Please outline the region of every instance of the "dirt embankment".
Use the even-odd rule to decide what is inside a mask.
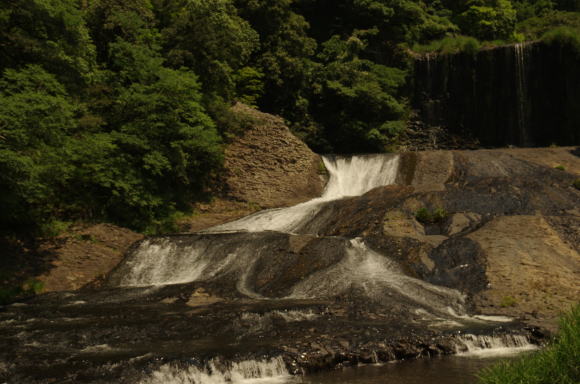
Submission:
[[[319,174],[321,167],[321,158],[310,150],[303,142],[293,135],[280,117],[263,113],[241,104],[237,104],[233,109],[237,113],[250,118],[253,122],[249,129],[240,137],[234,140],[226,149],[225,165],[226,171],[226,182],[228,186],[228,196],[236,200],[255,203],[264,208],[280,207],[293,205],[319,196],[322,192],[326,180]]]
[[[47,239],[37,239],[33,242],[27,243],[12,241],[2,241],[2,263],[3,279],[0,283],[0,287],[11,287],[22,285],[26,288],[32,284],[37,292],[47,292],[71,290],[76,290],[91,282],[104,276],[119,263],[127,250],[134,242],[139,240],[144,236],[128,229],[108,224],[98,224],[72,227],[64,233],[55,238]]]

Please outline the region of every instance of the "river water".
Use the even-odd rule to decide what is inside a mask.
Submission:
[[[300,378],[300,384],[421,384],[472,384],[477,383],[476,374],[481,370],[503,359],[516,357],[510,354],[510,357],[502,356],[485,357],[477,356],[452,356],[439,358],[421,359],[410,361],[403,361],[377,365],[370,365],[353,368],[347,368],[339,370],[309,375]]]
[[[211,363],[209,370],[200,370],[196,368],[191,368],[187,370],[177,370],[170,366],[163,367],[151,377],[139,384],[294,384],[429,384],[476,384],[478,380],[477,375],[484,369],[499,362],[514,359],[521,355],[522,351],[505,350],[492,354],[469,353],[460,355],[391,362],[379,364],[373,364],[351,367],[299,376],[291,376],[286,369],[282,359],[276,358],[266,361],[246,361],[238,363],[226,371],[220,371],[219,362]]]

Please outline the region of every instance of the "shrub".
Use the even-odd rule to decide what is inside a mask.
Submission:
[[[44,287],[44,283],[34,278],[30,278],[24,282],[21,286],[10,286],[0,287],[0,305],[4,305],[9,304],[20,298],[34,295],[39,294],[43,291]]]
[[[470,6],[467,10],[459,15],[458,19],[459,25],[464,33],[483,39],[506,39],[513,38],[516,21],[516,12],[513,8],[511,2],[506,0],[497,0],[493,6],[489,6],[474,4]]]
[[[36,279],[32,278],[27,280],[26,280],[22,287],[22,289],[24,293],[33,294],[40,294],[44,289],[44,283]]]
[[[562,165],[558,165],[554,167],[554,168],[558,170],[564,171],[567,169]]]
[[[518,384],[522,383],[531,384],[551,383],[566,384],[576,384],[580,382],[580,338],[580,304],[578,304],[562,317],[560,323],[560,332],[551,345],[539,352],[526,356],[514,361],[505,361],[483,370],[479,376],[480,384]]]
[[[553,29],[545,33],[542,37],[542,41],[549,45],[555,45],[572,48],[576,52],[580,55],[580,29],[564,26]]]
[[[580,190],[580,179],[576,179],[573,183],[572,186],[579,190]]]
[[[441,54],[452,54],[462,52],[474,54],[481,49],[481,43],[476,38],[464,36],[456,36],[452,37],[446,37],[440,40],[433,41],[425,45],[421,45],[417,44],[413,46],[413,51],[420,53],[426,53],[435,52]]]
[[[416,219],[423,224],[429,224],[440,223],[446,219],[448,215],[447,211],[444,208],[438,207],[432,210],[423,207],[423,208],[419,209],[415,214]]]
[[[535,40],[540,39],[547,34],[561,27],[566,27],[575,30],[580,30],[580,13],[575,12],[552,11],[540,17],[533,17],[518,24],[517,30],[525,36],[527,40]]]
[[[507,296],[503,297],[500,303],[500,306],[504,308],[508,307],[512,307],[516,305],[517,304],[517,300],[514,297],[510,296]]]
[[[320,175],[328,175],[328,171],[323,161],[321,160],[320,160],[318,165],[318,169],[317,173]]]

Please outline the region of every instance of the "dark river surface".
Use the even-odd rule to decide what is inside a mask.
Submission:
[[[470,356],[455,356],[388,363],[379,365],[371,365],[347,368],[339,370],[308,375],[301,378],[297,382],[304,384],[411,384],[477,384],[476,374],[482,369],[502,360],[516,358],[513,356],[490,357]]]

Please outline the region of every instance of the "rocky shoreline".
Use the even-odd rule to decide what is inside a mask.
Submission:
[[[372,312],[364,304],[344,298],[336,301],[285,300],[272,302],[235,298],[207,304],[212,293],[196,283],[152,289],[144,288],[129,291],[108,290],[91,293],[47,294],[33,301],[10,306],[0,314],[0,338],[6,347],[0,353],[3,364],[0,368],[0,379],[10,383],[91,382],[135,383],[145,379],[165,365],[176,367],[203,367],[212,361],[221,361],[225,364],[251,360],[261,361],[281,357],[290,373],[303,374],[349,366],[453,354],[465,350],[464,334],[504,339],[507,346],[517,334],[534,344],[543,344],[546,335],[542,331],[517,322],[492,325],[476,319],[460,319],[462,323],[438,329],[427,326],[433,322],[423,320],[421,314],[409,314],[403,321],[401,316]]]

